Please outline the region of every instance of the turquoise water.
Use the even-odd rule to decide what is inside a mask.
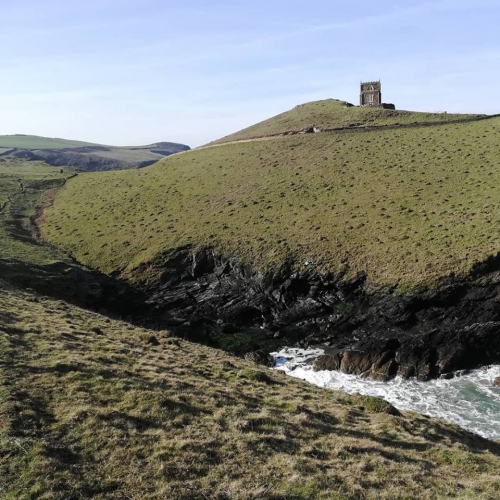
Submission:
[[[381,382],[333,371],[325,371],[313,372],[312,367],[313,360],[325,352],[320,348],[305,349],[295,348],[286,348],[273,354],[275,358],[275,369],[283,370],[291,376],[305,380],[318,386],[343,391],[351,394],[356,393],[380,397],[402,410],[410,410],[458,424],[464,428],[491,439],[500,439],[500,388],[493,386],[493,380],[500,375],[500,365],[493,366],[457,376],[451,380],[440,379],[424,382],[411,379],[406,381],[398,377],[388,382]]]

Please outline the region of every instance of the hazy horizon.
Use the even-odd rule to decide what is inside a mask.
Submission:
[[[69,3],[58,0],[47,0],[42,6],[33,0],[16,0],[3,4],[4,23],[0,34],[3,77],[0,81],[0,135],[22,134],[64,138],[111,145],[143,145],[162,141],[179,142],[195,147],[312,100],[335,98],[358,104],[360,80],[381,80],[384,101],[394,103],[398,109],[499,114],[500,108],[493,85],[500,77],[500,49],[497,35],[500,7],[494,0],[462,1],[415,1],[408,7],[385,0],[375,3],[363,0],[345,5],[320,0],[312,7],[297,1],[254,2],[241,5],[226,1],[203,2],[196,0],[179,3],[154,1],[106,0]]]

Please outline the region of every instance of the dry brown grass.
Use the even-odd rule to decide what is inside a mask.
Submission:
[[[0,497],[7,499],[232,499],[420,499],[449,498],[496,499],[499,486],[500,446],[446,423],[409,413],[399,417],[386,414],[386,407],[372,398],[352,396],[317,388],[212,349],[172,338],[168,332],[152,332],[31,293],[22,292],[0,281]],[[151,334],[160,342],[157,347],[150,343]]]

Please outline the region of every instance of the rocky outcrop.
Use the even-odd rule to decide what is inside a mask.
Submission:
[[[328,354],[322,355],[316,358],[313,363],[313,367],[314,371],[322,371],[324,370],[335,371],[340,369],[343,353],[338,352],[334,354]]]
[[[163,270],[160,279],[147,287],[145,291],[158,312],[167,318],[185,318],[181,325],[172,327],[195,340],[210,341],[220,325],[230,325],[233,330],[255,327],[266,334],[259,345],[252,344],[252,350],[266,347],[265,339],[289,345],[303,345],[326,344],[337,354],[317,359],[316,369],[339,369],[345,372],[386,380],[397,375],[425,380],[464,369],[500,362],[500,256],[477,267],[469,277],[463,279],[447,278],[436,292],[423,288],[408,296],[394,294],[390,289],[377,289],[369,285],[367,275],[361,274],[351,279],[331,274],[321,274],[312,269],[297,272],[287,264],[275,273],[263,274],[233,259],[216,255],[210,250],[194,252],[189,248],[181,248],[156,263]]]

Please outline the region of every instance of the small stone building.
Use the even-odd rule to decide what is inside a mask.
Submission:
[[[367,82],[361,82],[360,87],[360,106],[371,106],[394,110],[396,105],[382,102],[381,84],[380,79],[379,81]]]
[[[377,81],[375,82],[361,82],[360,103],[361,106],[377,106],[382,104],[381,81]]]

